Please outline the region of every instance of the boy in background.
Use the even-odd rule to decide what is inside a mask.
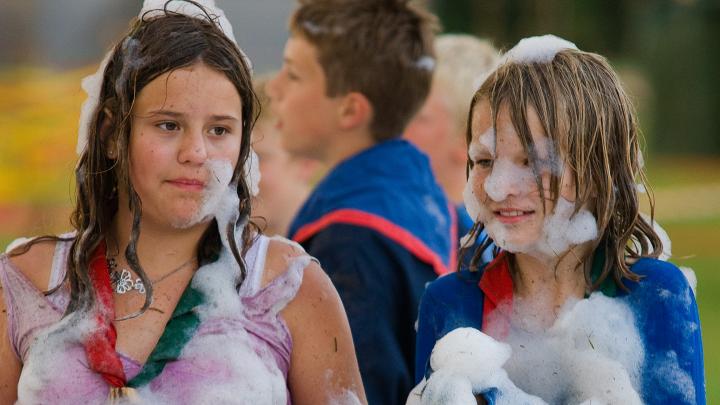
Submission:
[[[430,159],[433,172],[451,202],[455,205],[458,221],[460,237],[467,234],[475,221],[468,215],[463,202],[463,191],[466,181],[467,147],[465,139],[469,106],[475,91],[499,61],[499,53],[489,42],[470,35],[460,34],[446,34],[436,37],[435,48],[437,63],[429,96],[423,106],[407,127],[404,136],[427,155]]]
[[[312,188],[312,184],[322,169],[318,161],[289,154],[282,146],[282,136],[275,126],[276,120],[269,107],[270,101],[264,89],[271,75],[264,75],[254,79],[253,87],[261,105],[261,112],[253,128],[252,139],[253,147],[259,158],[260,181],[259,186],[259,194],[253,198],[253,214],[264,219],[265,223],[264,233],[268,235],[286,235],[291,221],[297,213],[302,204],[308,197]]]
[[[309,253],[319,259],[341,296],[349,319],[369,404],[404,404],[413,383],[415,331],[418,304],[426,283],[454,268],[455,231],[447,200],[433,177],[427,158],[408,142],[400,139],[403,129],[427,98],[434,66],[433,37],[435,17],[400,0],[318,0],[302,1],[290,20],[290,37],[285,48],[283,69],[267,86],[273,110],[278,115],[278,128],[285,134],[283,141],[290,153],[320,160],[331,170],[311,194],[290,227],[289,236],[303,245]]]

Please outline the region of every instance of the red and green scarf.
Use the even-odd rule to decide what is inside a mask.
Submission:
[[[110,398],[121,397],[133,390],[127,390],[144,386],[161,373],[167,363],[178,359],[183,349],[195,333],[200,323],[199,317],[194,309],[204,301],[202,293],[189,285],[181,297],[159,341],[138,375],[128,381],[121,361],[116,349],[117,332],[114,323],[115,316],[113,295],[106,255],[106,244],[102,241],[94,253],[90,263],[90,278],[96,294],[97,310],[95,316],[99,326],[84,343],[86,353],[90,369],[101,375],[111,388]]]

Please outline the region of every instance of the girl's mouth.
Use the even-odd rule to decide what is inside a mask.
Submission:
[[[505,224],[512,224],[520,222],[527,219],[534,214],[535,211],[530,210],[508,209],[500,209],[493,212],[497,220]]]

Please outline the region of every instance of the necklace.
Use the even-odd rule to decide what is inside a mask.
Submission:
[[[143,281],[139,278],[133,279],[132,275],[128,269],[123,268],[118,271],[118,264],[114,257],[106,258],[110,275],[111,286],[114,292],[121,295],[134,290],[143,295],[146,291]],[[149,281],[153,286],[183,269],[195,261],[195,257],[191,259],[165,274],[158,279]]]

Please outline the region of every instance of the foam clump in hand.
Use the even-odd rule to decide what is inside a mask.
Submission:
[[[431,366],[435,371],[427,382],[422,395],[421,404],[442,404],[455,405],[474,403],[474,393],[479,392],[491,386],[491,378],[500,370],[511,354],[511,347],[495,340],[491,337],[474,328],[458,328],[449,333],[437,342],[431,356],[430,361]]]
[[[431,356],[430,363],[433,370],[452,370],[458,373],[473,376],[473,380],[479,382],[486,380],[492,373],[501,368],[511,355],[511,349],[509,345],[497,341],[479,330],[472,328],[459,328],[450,332],[437,342]]]

